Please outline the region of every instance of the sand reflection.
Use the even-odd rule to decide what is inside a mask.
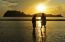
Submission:
[[[36,24],[37,25],[35,29],[33,31],[33,42],[46,42],[46,30],[43,25],[42,29],[41,26],[41,21],[37,21]],[[40,17],[39,18],[40,20]]]

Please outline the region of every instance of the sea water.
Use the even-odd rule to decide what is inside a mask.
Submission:
[[[33,34],[33,32],[32,21],[0,21],[0,42],[34,42],[33,39],[34,41],[34,37],[32,37],[35,36],[36,39],[36,41],[35,42],[42,42],[42,39],[40,38],[40,34],[39,31],[40,33],[40,28],[39,23],[41,22],[37,21],[36,24],[36,28],[35,35],[34,35]],[[47,21],[46,30],[46,42],[65,42],[65,21]]]

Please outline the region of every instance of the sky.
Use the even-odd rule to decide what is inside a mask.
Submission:
[[[60,13],[62,13],[63,13],[63,16],[65,12],[64,12],[65,10],[65,0],[0,0],[0,16],[4,16],[2,15],[8,10],[14,10],[21,11],[22,13],[22,11],[26,13],[27,14],[31,14],[35,13],[35,9],[34,9],[36,5],[40,3],[44,3],[47,7],[48,8],[46,12],[44,12],[50,14],[54,14],[58,13],[59,15],[59,13],[59,11],[57,11],[62,9],[62,12],[61,11]],[[50,11],[51,11],[51,12],[50,13]],[[56,11],[56,12],[55,13],[55,11]]]

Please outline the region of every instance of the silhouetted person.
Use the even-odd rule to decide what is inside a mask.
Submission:
[[[37,28],[36,27],[36,15],[37,14],[33,15],[32,20],[33,29]]]
[[[46,42],[46,16],[43,12],[41,18],[41,28],[42,28],[43,25],[44,27],[44,35],[42,31],[41,29],[41,37],[42,35],[43,37],[42,38],[42,42]]]
[[[43,25],[45,29],[46,27],[46,16],[43,12],[41,18],[41,29]]]
[[[37,14],[33,15],[32,19],[33,31],[32,36],[33,34],[33,42],[36,42],[36,36],[35,32],[36,24],[36,15]]]

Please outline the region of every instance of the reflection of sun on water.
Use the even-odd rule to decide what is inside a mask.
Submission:
[[[37,25],[38,29],[37,27],[37,33],[40,38],[41,35],[40,34],[41,22],[42,21],[37,21]],[[41,17],[37,17],[37,19],[41,19]]]
[[[38,24],[37,25],[38,25],[38,28],[37,28],[38,42],[40,42],[41,41],[42,42],[43,40],[42,40],[42,37],[45,37],[45,34],[44,31],[45,29],[44,29],[44,25],[41,30],[41,21],[39,21],[37,22]],[[38,17],[38,19],[41,19],[41,17]],[[41,33],[42,32],[42,34]],[[43,36],[42,36],[43,35]]]
[[[38,21],[38,26],[41,27],[41,21]],[[38,17],[38,19],[41,19],[41,17]]]

